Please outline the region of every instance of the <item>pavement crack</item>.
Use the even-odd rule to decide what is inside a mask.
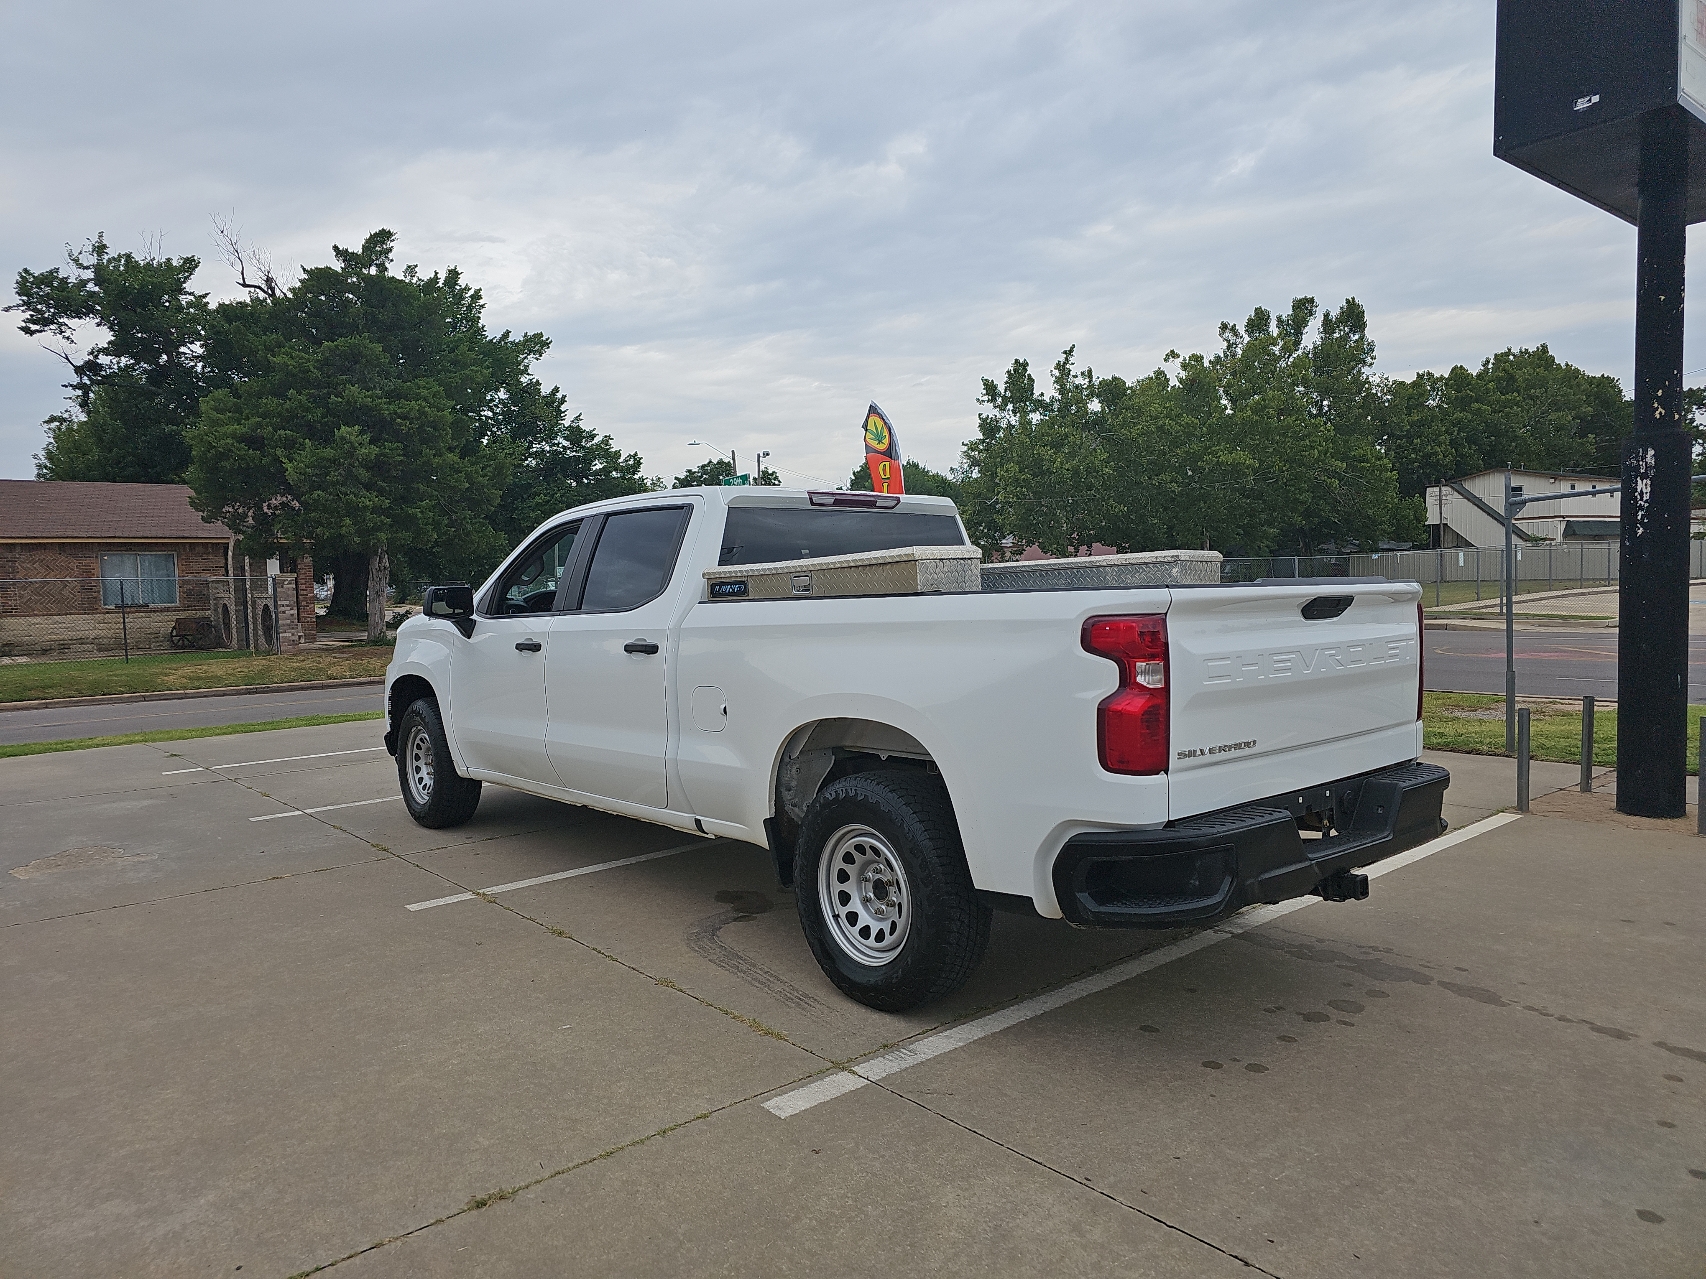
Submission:
[[[1100,1196],[1115,1204],[1208,1248],[1270,1279],[1282,1279],[1278,1275],[1245,1257],[1085,1180],[980,1129],[946,1114],[912,1096],[899,1092],[880,1081],[871,1081],[885,1092],[930,1114],[978,1139],[985,1141],[1033,1165]]]
[[[527,1191],[605,1160],[610,1159],[762,1097],[774,1089],[768,1088],[734,1099],[613,1146],[514,1186],[496,1188],[470,1197],[462,1207],[409,1230],[377,1240],[336,1258],[295,1273],[288,1279],[304,1279],[379,1249],[419,1235],[436,1227],[499,1203],[510,1200]]]
[[[291,872],[261,876],[253,879],[204,887],[183,892],[129,902],[124,902],[32,919],[13,921],[7,927],[20,927],[57,921],[183,899],[276,881],[289,880],[379,862],[383,857],[374,857],[352,862]]]

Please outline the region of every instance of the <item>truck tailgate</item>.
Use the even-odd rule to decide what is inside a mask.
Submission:
[[[1416,584],[1391,582],[1324,585],[1316,583],[1174,589],[1168,615],[1170,709],[1169,816],[1176,819],[1319,784],[1417,757],[1422,745],[1417,713],[1420,646]]]

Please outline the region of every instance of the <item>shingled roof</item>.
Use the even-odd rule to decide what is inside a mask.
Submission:
[[[33,540],[227,540],[231,535],[222,524],[205,522],[189,503],[191,490],[185,485],[165,484],[46,481],[0,479],[0,541]]]

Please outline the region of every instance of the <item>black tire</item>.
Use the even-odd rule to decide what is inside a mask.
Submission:
[[[901,1012],[947,996],[961,987],[981,961],[988,942],[991,912],[974,893],[951,803],[940,779],[917,770],[880,770],[845,776],[825,786],[808,807],[796,846],[795,896],[804,933],[820,967],[836,987],[853,999],[881,1011]]]
[[[429,698],[420,698],[408,706],[398,723],[396,760],[403,800],[415,823],[435,829],[458,826],[468,821],[477,809],[482,787],[481,781],[462,778],[455,770],[437,705]]]

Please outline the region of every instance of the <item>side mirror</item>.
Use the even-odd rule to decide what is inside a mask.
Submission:
[[[465,583],[429,586],[423,596],[423,616],[450,621],[466,637],[471,636],[474,626],[474,603],[472,587]]]
[[[473,616],[473,588],[467,584],[451,584],[428,587],[425,593],[423,603],[423,611],[427,616],[452,620]]]

